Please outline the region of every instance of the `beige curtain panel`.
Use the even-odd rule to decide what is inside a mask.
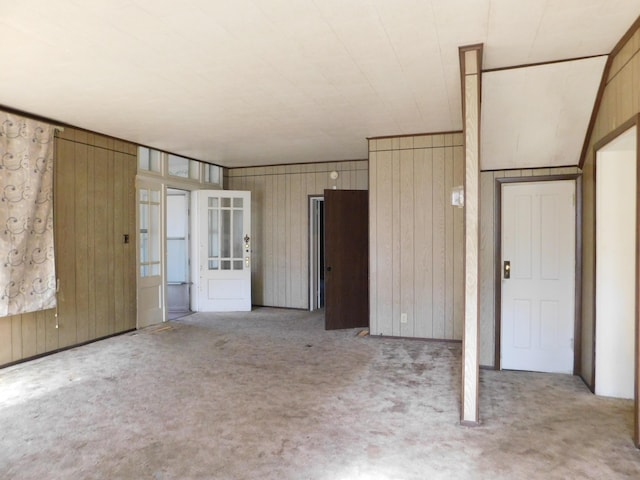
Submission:
[[[51,308],[56,304],[56,283],[54,255],[53,220],[53,162],[54,126],[0,111],[0,316],[8,316]]]

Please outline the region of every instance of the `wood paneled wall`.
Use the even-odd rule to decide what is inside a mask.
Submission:
[[[583,173],[583,244],[582,335],[582,370],[580,374],[589,385],[593,385],[594,351],[594,335],[595,307],[594,303],[595,291],[595,155],[594,146],[640,111],[640,24],[637,20],[633,27],[613,51],[609,62],[601,101],[595,114],[592,132],[587,141],[582,165]]]
[[[137,147],[133,144],[72,128],[66,128],[56,139],[54,163],[54,227],[57,276],[59,280],[58,309],[0,318],[0,365],[16,361],[135,328],[136,322],[135,190],[134,185],[137,163]],[[124,244],[123,234],[129,234],[130,243]]]
[[[373,139],[369,140],[370,198],[370,326],[372,335],[380,335],[460,340],[462,336],[463,308],[463,210],[450,205],[451,188],[464,183],[464,150],[462,133],[452,133]],[[406,323],[401,323],[401,314],[406,314]]]
[[[556,168],[546,168],[515,170],[489,171],[481,171],[480,182],[480,318],[480,365],[487,367],[495,367],[495,351],[496,317],[495,293],[496,281],[496,263],[501,260],[496,257],[495,247],[496,223],[500,217],[500,212],[496,210],[495,200],[495,182],[497,178],[510,178],[572,174],[580,173],[580,169],[576,167],[560,167]]]
[[[367,190],[368,186],[368,161],[355,161],[231,169],[225,170],[224,189],[235,190],[247,190],[252,192],[252,262],[252,303],[258,305],[305,309],[309,307],[309,195],[322,195],[327,188]],[[338,180],[334,181],[329,178],[329,173],[334,170],[339,172]]]

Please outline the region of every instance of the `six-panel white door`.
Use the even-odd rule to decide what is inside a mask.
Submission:
[[[573,373],[574,350],[575,270],[575,180],[502,184],[502,308],[501,337],[501,368],[508,369],[563,373]],[[506,276],[505,262],[510,262],[510,268]]]
[[[251,311],[251,219],[250,212],[251,202],[250,191],[210,190],[193,191],[192,198],[194,225],[194,247],[196,268],[192,268],[194,287],[192,291],[192,308],[196,311]]]

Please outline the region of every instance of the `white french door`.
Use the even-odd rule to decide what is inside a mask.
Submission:
[[[573,345],[575,313],[575,180],[502,184],[502,279],[501,368],[506,369],[564,373],[573,373],[574,352]]]
[[[163,230],[162,221],[162,210],[163,188],[162,184],[150,182],[138,181],[137,186],[138,220],[138,243],[139,247],[138,258],[137,328],[141,328],[160,323],[165,320],[163,271],[162,258],[162,234]]]
[[[194,226],[194,249],[197,267],[192,269],[195,286],[192,290],[192,307],[197,311],[251,311],[251,217],[250,212],[251,202],[250,191],[209,190],[194,191],[192,195]]]

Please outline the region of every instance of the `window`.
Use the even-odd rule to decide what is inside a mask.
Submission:
[[[168,175],[184,178],[187,178],[195,180],[199,180],[200,176],[200,161],[192,160],[172,154],[168,154]]]
[[[208,183],[219,185],[221,184],[221,168],[215,165],[205,164],[204,181]]]
[[[144,147],[138,147],[138,168],[141,170],[159,173],[161,172],[161,152],[151,149]]]
[[[187,186],[186,183],[193,184],[209,184],[222,187],[222,168],[218,166],[176,155],[163,152],[145,147],[138,147],[138,173],[144,176],[147,173],[177,180],[179,184]],[[195,188],[203,188],[199,186]]]

